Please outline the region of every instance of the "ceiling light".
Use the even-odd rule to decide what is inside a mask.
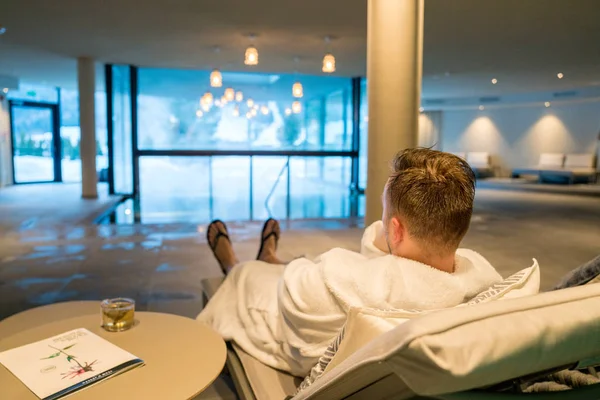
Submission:
[[[216,69],[211,72],[210,77],[210,83],[211,87],[221,87],[222,85],[222,75],[218,69]]]
[[[214,102],[214,105],[217,107],[221,107],[222,103],[221,105],[221,101],[220,99],[216,99]]]
[[[550,107],[551,103],[549,102],[545,102],[544,104],[546,108]]]
[[[264,115],[268,115],[269,111],[269,108],[266,106],[264,104],[261,108],[261,113]]]
[[[245,52],[244,64],[247,65],[253,66],[258,64],[259,60],[258,52],[256,48],[253,43],[256,37],[254,34],[249,34],[248,37],[251,43],[251,45],[247,47],[246,51]]]
[[[252,116],[251,112],[247,112],[246,115],[247,118],[250,119],[252,118]]]
[[[421,106],[419,109],[419,113],[420,111],[422,113],[424,110],[423,106],[422,108]]]
[[[494,77],[491,81],[491,83],[495,85],[496,84],[498,83],[498,80],[495,78]]]
[[[289,116],[292,112],[291,108],[286,108],[285,111],[285,115]]]
[[[562,79],[564,76],[564,74],[560,72],[557,74],[558,79]]]
[[[196,112],[196,116],[199,118],[203,116],[203,111],[201,110],[197,110]]]
[[[228,103],[227,99],[225,95],[224,94],[221,98],[221,103],[223,106],[227,104]]]
[[[257,110],[253,108],[253,109],[250,110],[250,112],[252,116],[256,116],[257,114]]]
[[[482,111],[486,108],[482,105],[480,105],[479,108],[480,111]]]
[[[298,114],[302,111],[302,107],[300,102],[298,101],[294,101],[292,104],[292,111],[294,114]]]
[[[303,87],[301,83],[299,82],[295,82],[293,85],[292,89],[292,93],[294,98],[302,98],[303,96]]]
[[[243,93],[240,91],[239,91],[235,93],[235,99],[237,102],[241,102],[243,99]]]
[[[254,102],[252,98],[249,98],[246,103],[249,108],[252,108],[254,104]]]
[[[330,53],[327,53],[323,58],[322,71],[326,73],[332,73],[336,71],[335,61],[335,57]]]
[[[233,88],[226,88],[224,92],[224,96],[227,101],[233,101],[235,98],[235,92]]]
[[[7,88],[3,88],[3,93],[7,94],[9,91],[9,89]]]
[[[208,112],[210,110],[211,106],[212,105],[208,104],[204,103],[206,104],[202,104],[202,106],[201,106],[204,112]]]
[[[125,215],[130,215],[132,214],[132,210],[128,208],[124,210]]]
[[[258,104],[254,104],[252,108],[258,111],[259,109],[259,105]]]
[[[239,117],[240,113],[239,111],[239,107],[237,104],[234,108],[232,113],[234,117]]]

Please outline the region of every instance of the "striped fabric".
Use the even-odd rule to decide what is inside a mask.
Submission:
[[[317,363],[311,370],[309,374],[299,386],[296,393],[308,387],[316,381],[324,372],[326,368],[329,364],[337,352],[345,334],[345,325],[341,330],[338,335],[333,341],[327,348],[324,354],[319,359]]]
[[[512,290],[515,286],[520,284],[529,277],[531,273],[531,269],[524,269],[514,274],[500,282],[494,285],[485,291],[479,294],[468,302],[467,301],[466,305],[471,305],[492,300],[501,297],[506,293]]]

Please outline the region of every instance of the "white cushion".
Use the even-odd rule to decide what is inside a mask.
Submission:
[[[377,382],[394,378],[394,392],[387,398],[408,399],[416,395],[427,396],[458,392],[486,386],[534,373],[571,364],[581,360],[591,359],[600,355],[600,306],[600,285],[593,284],[503,301],[492,301],[468,307],[458,307],[415,318],[372,341],[326,374],[305,391],[301,392],[297,400],[308,398],[316,400],[345,397]]]
[[[565,157],[563,153],[541,153],[539,161],[539,166],[546,167],[562,167],[564,162]]]
[[[467,161],[470,165],[474,166],[478,166],[489,167],[490,165],[490,156],[488,152],[471,152],[467,153]]]
[[[594,155],[590,154],[567,154],[565,162],[565,168],[593,168],[595,159]]]
[[[340,343],[335,354],[328,363],[324,371],[328,371],[375,338],[414,318],[440,311],[379,310],[362,308],[350,313],[346,323],[344,336]],[[540,285],[540,274],[538,262],[534,258],[532,267],[523,269],[491,287],[466,303],[456,306],[456,308],[469,306],[494,300],[516,298],[538,294]]]

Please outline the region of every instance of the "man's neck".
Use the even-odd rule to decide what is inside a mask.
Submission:
[[[455,270],[455,252],[451,252],[450,254],[444,255],[426,256],[420,249],[414,248],[410,248],[402,252],[399,256],[419,262],[430,266],[441,271],[449,273],[453,273]]]

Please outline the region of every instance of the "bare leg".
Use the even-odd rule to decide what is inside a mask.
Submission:
[[[261,240],[261,247],[257,256],[257,260],[263,261],[268,263],[285,265],[287,262],[281,260],[277,257],[276,252],[279,238],[281,233],[280,226],[277,220],[273,219],[270,219],[265,222],[262,233]]]
[[[227,228],[222,221],[216,220],[209,225],[207,231],[207,240],[210,247],[221,268],[226,275],[233,267],[239,263],[239,261],[233,250],[233,248],[229,238]]]

